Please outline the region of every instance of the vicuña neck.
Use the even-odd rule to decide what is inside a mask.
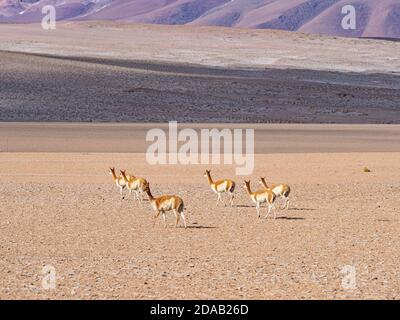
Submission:
[[[266,189],[267,187],[268,189],[268,185],[266,181],[264,180],[266,179],[262,179],[262,183]]]
[[[213,181],[211,177],[210,173],[207,172],[207,176],[208,182],[210,185],[213,184]]]
[[[154,198],[149,188],[148,190],[147,188],[146,192],[148,196],[150,201],[154,201]]]
[[[114,180],[117,180],[117,177],[114,171],[111,171],[112,175]]]
[[[122,175],[125,181],[128,181],[126,174],[127,173],[122,173]]]
[[[246,190],[250,196],[251,195],[253,194],[251,190],[251,187],[250,186],[246,184]]]

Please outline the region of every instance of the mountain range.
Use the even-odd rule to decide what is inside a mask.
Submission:
[[[107,20],[136,23],[182,25],[218,26],[266,29],[278,29],[318,34],[355,37],[400,38],[400,0],[0,0],[0,23],[23,23],[40,22],[43,16],[42,9],[45,5],[53,5],[56,9],[57,21],[85,20]],[[347,30],[342,27],[342,20],[346,14],[342,13],[342,8],[349,4],[355,8],[356,28]]]

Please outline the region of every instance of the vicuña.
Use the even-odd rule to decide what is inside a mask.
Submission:
[[[243,188],[245,188],[251,199],[256,205],[257,215],[258,213],[258,218],[260,218],[260,208],[262,203],[267,203],[268,205],[268,211],[265,217],[266,219],[273,208],[274,209],[275,209],[275,205],[274,204],[276,199],[276,195],[269,189],[265,189],[253,192],[251,190],[250,183],[250,179],[249,181],[245,181]],[[274,210],[274,219],[276,219],[276,211]]]
[[[145,191],[149,198],[152,207],[156,214],[153,218],[157,219],[161,212],[164,222],[165,229],[167,226],[165,213],[172,210],[174,213],[176,218],[176,222],[175,227],[177,227],[179,223],[180,217],[182,218],[185,228],[187,228],[186,221],[184,213],[184,205],[183,200],[179,196],[171,195],[165,195],[155,198],[151,192],[149,183],[147,182],[145,185]]]
[[[114,167],[111,167],[110,170],[109,174],[112,176],[114,182],[119,189],[120,190],[120,194],[123,200],[123,190],[126,186],[125,180],[124,179],[122,175],[117,176],[116,173],[116,171]],[[128,174],[127,177],[130,177]]]
[[[143,199],[143,194],[145,191],[145,187],[147,182],[146,179],[142,178],[136,177],[133,175],[129,176],[127,175],[125,170],[121,170],[120,172],[124,179],[126,187],[129,192],[127,198],[131,195],[132,191],[134,192],[137,200],[141,203]]]
[[[260,180],[260,184],[264,186],[264,188],[269,189],[271,189],[274,194],[278,197],[284,198],[285,202],[285,203],[283,207],[281,207],[282,210],[286,208],[289,209],[289,197],[291,190],[290,186],[286,184],[270,185],[268,185],[265,179],[265,177],[261,177]]]
[[[235,182],[229,179],[225,179],[219,180],[214,182],[211,176],[211,170],[206,170],[204,174],[204,176],[208,178],[208,183],[212,190],[213,191],[218,195],[217,202],[217,206],[220,201],[225,204],[222,200],[221,195],[224,193],[228,193],[230,197],[230,205],[233,206],[234,194],[235,186]]]

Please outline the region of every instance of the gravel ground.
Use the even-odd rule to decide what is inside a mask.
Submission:
[[[293,189],[291,210],[279,213],[277,219],[257,220],[255,209],[241,187],[243,177],[237,178],[235,207],[215,207],[215,198],[202,175],[205,166],[163,166],[155,168],[146,164],[143,155],[105,154],[1,153],[0,157],[0,298],[17,298],[150,299],[233,298],[262,299],[305,298],[309,299],[370,298],[399,299],[399,196],[400,188],[399,153],[293,154],[257,155],[255,173],[251,176],[254,189],[259,176],[266,175],[272,181],[290,183]],[[168,216],[169,228],[163,229],[161,218],[154,224],[148,202],[141,207],[131,199],[121,200],[106,171],[109,165],[126,168],[148,178],[156,194],[175,193],[181,195],[186,203],[189,229],[174,228],[172,215]],[[55,291],[42,288],[42,268],[48,265],[55,267],[57,278]],[[341,285],[347,275],[342,272],[347,265],[356,269],[356,289],[346,289]],[[234,177],[232,166],[212,166],[214,178]],[[363,173],[363,166],[368,166],[373,172]]]
[[[372,74],[367,77],[362,73],[349,73],[297,70],[279,70],[249,71],[173,65],[163,65],[99,59],[73,59],[0,52],[0,121],[57,121],[80,122],[164,122],[168,120],[176,120],[180,122],[213,122],[264,123],[268,122],[325,123],[400,123],[398,76],[386,74]]]

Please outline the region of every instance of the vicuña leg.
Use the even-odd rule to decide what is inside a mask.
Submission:
[[[187,228],[185,216],[183,212],[183,210],[180,214],[184,224],[185,230]]]
[[[176,222],[175,227],[178,227],[180,217],[177,211],[176,210],[175,208],[173,211],[175,215],[176,219]]]
[[[218,193],[217,204],[218,207],[219,202],[222,202],[221,195],[222,194]]]
[[[286,199],[285,206],[288,211],[289,209],[289,198],[287,197],[288,198],[284,198]]]
[[[272,209],[272,205],[269,204],[268,207],[268,211],[265,217],[266,220],[267,218],[270,213]]]
[[[164,228],[167,228],[166,217],[165,213],[163,210],[162,213],[164,224]]]
[[[162,211],[157,211],[157,212],[153,217],[154,221],[153,226],[154,227],[157,221],[157,219],[159,216],[161,212]]]
[[[234,199],[234,194],[232,193],[230,193],[230,205],[232,208]]]

